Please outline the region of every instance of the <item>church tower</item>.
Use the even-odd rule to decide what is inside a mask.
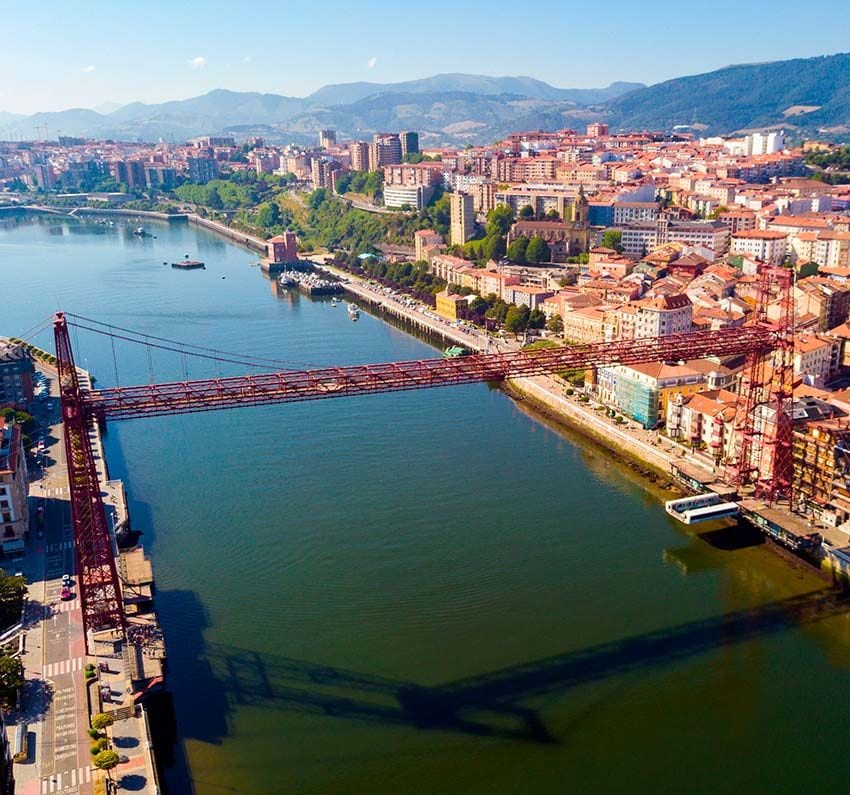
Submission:
[[[580,228],[588,226],[588,202],[584,192],[583,185],[580,185],[573,207],[572,221],[575,226]]]

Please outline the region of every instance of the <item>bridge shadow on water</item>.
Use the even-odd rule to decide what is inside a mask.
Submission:
[[[181,709],[181,735],[219,743],[226,733],[226,716],[231,709],[243,705],[317,714],[342,719],[404,725],[424,729],[543,743],[558,743],[537,711],[518,702],[529,697],[562,692],[587,684],[647,669],[672,665],[711,651],[771,635],[850,611],[850,599],[831,589],[824,589],[749,609],[730,613],[564,653],[435,686],[431,686],[220,644],[207,644],[194,659],[195,668],[176,675],[185,680],[180,688]],[[176,670],[184,662],[174,660]]]

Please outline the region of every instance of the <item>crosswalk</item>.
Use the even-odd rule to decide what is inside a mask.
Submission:
[[[91,777],[92,771],[91,767],[80,767],[68,771],[64,771],[42,779],[41,784],[41,791],[42,795],[47,795],[47,793],[61,793],[77,787],[82,784],[91,782]]]
[[[49,554],[67,549],[71,549],[75,546],[73,540],[68,540],[64,541],[45,545],[45,552]]]
[[[57,613],[67,613],[79,609],[80,605],[79,599],[73,599],[75,600],[61,601],[50,607],[50,614],[53,615]]]
[[[49,678],[65,674],[73,673],[84,669],[84,657],[80,656],[72,659],[59,661],[54,663],[48,663],[43,666],[42,677]]]

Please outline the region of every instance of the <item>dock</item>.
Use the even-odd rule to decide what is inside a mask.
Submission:
[[[416,302],[412,299],[405,300],[397,298],[385,292],[379,287],[370,285],[367,281],[351,275],[326,264],[314,263],[316,268],[341,280],[344,292],[351,299],[356,300],[359,305],[375,314],[391,317],[407,330],[412,330],[426,336],[440,339],[444,345],[453,344],[463,347],[473,353],[499,351],[499,345],[483,331],[465,329],[458,324],[437,315],[435,311]]]

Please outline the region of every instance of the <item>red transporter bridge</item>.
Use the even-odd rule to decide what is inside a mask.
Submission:
[[[86,634],[110,630],[126,634],[127,626],[113,551],[88,431],[93,422],[206,411],[255,405],[286,403],[511,379],[552,373],[568,369],[583,369],[657,361],[674,361],[717,356],[748,356],[748,368],[787,347],[788,329],[759,317],[757,322],[742,328],[729,328],[655,338],[537,350],[344,367],[336,367],[93,390],[83,389],[74,360],[66,316],[61,312],[53,319],[71,496],[72,518],[80,595]],[[766,495],[774,497],[789,479],[778,459],[773,467],[778,473],[762,483]],[[762,471],[748,459],[737,468],[740,482],[753,481],[753,473]],[[751,444],[743,451],[748,457],[771,443],[762,437],[758,446]],[[76,320],[78,328],[92,328]],[[757,399],[766,398],[761,389]]]

